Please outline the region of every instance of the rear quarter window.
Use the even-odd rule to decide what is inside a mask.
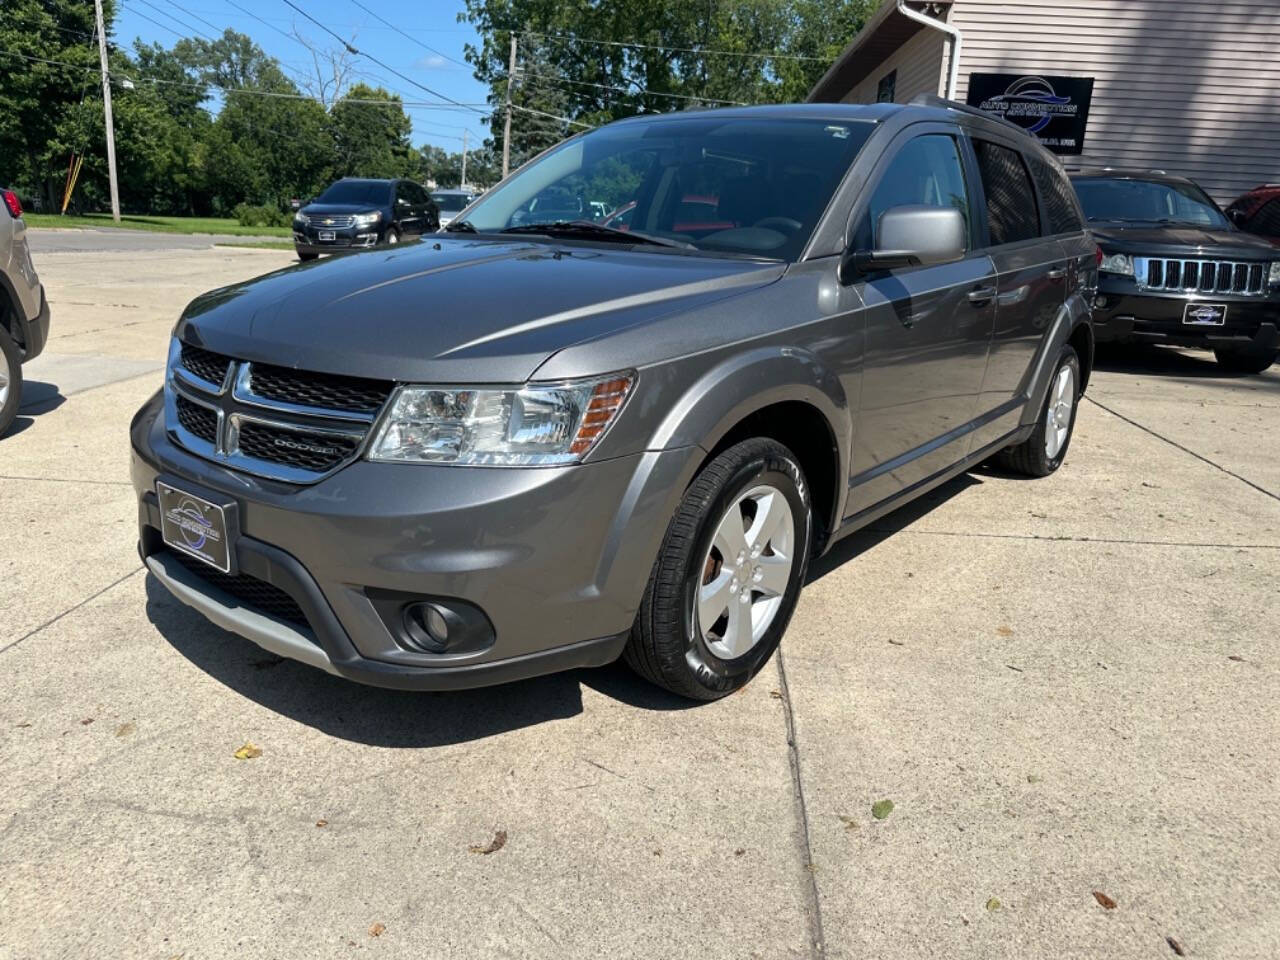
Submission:
[[[1075,233],[1080,232],[1085,228],[1076,204],[1074,190],[1063,174],[1048,163],[1038,157],[1027,157],[1029,166],[1045,205],[1048,222],[1048,232],[1053,234]]]
[[[991,245],[996,246],[1040,237],[1039,214],[1031,179],[1021,155],[1015,150],[982,139],[974,139],[973,143],[977,155],[980,173],[986,195],[986,211]]]

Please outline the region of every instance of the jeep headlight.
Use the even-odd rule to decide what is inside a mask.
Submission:
[[[410,385],[399,388],[368,453],[370,460],[470,465],[515,466],[559,465],[578,462],[593,448],[617,416],[636,378],[629,372],[588,380],[505,388],[480,388]]]
[[[1268,283],[1269,281],[1269,285],[1280,285],[1280,261],[1270,263]]]
[[[1134,277],[1134,264],[1131,256],[1126,254],[1104,254],[1098,269],[1102,272],[1126,276]]]
[[[365,228],[370,227],[378,223],[381,219],[381,211],[374,211],[374,212],[354,215],[353,224],[356,228]]]

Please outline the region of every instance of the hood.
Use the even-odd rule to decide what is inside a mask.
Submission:
[[[311,216],[338,215],[351,215],[359,213],[371,212],[382,209],[386,205],[372,202],[355,204],[323,203],[314,203],[303,207],[297,212]]]
[[[305,369],[382,379],[452,383],[523,382],[554,353],[568,346],[702,305],[779,279],[786,267],[780,264],[595,247],[572,247],[527,241],[497,241],[441,235],[431,241],[312,262],[208,293],[190,303],[176,331],[184,341],[239,358]],[[584,370],[583,375],[608,371]]]
[[[1091,223],[1090,227],[1097,241],[1106,251],[1148,255],[1224,257],[1238,257],[1245,260],[1275,259],[1276,248],[1257,236],[1233,229],[1215,229],[1186,225],[1158,226],[1154,225],[1130,226],[1118,223]]]

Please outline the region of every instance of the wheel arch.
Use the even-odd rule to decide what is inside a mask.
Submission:
[[[788,447],[796,456],[808,482],[815,515],[815,551],[823,547],[838,518],[846,485],[840,479],[847,465],[852,432],[851,411],[839,379],[808,352],[777,346],[761,348],[735,357],[711,369],[688,388],[659,427],[654,438],[656,447],[697,445],[706,453],[687,479],[690,484],[706,464],[730,446],[752,437],[768,437]]]

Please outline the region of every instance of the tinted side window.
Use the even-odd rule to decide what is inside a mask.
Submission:
[[[873,194],[867,216],[861,222],[855,238],[855,245],[863,249],[873,248],[880,218],[889,208],[906,205],[924,205],[942,207],[954,207],[963,213],[967,225],[971,222],[970,204],[958,147],[954,138],[944,134],[930,134],[911,140],[896,154]]]
[[[1261,207],[1247,225],[1250,231],[1274,237],[1280,237],[1280,198],[1276,198]]]
[[[1040,235],[1039,218],[1035,195],[1030,177],[1021,156],[1017,151],[984,140],[974,139],[974,145],[986,196],[990,242],[994,246],[1035,238]]]
[[[1044,201],[1049,222],[1048,232],[1056,234],[1081,232],[1084,228],[1075,203],[1074,190],[1063,175],[1049,164],[1036,157],[1028,157],[1029,164],[1037,186]]]

